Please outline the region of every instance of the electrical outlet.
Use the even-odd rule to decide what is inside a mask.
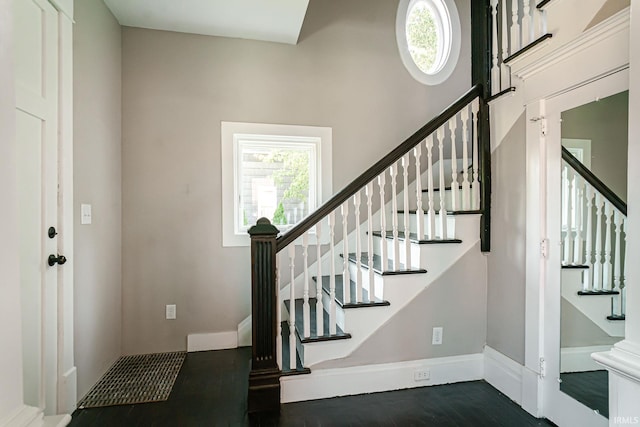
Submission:
[[[418,370],[414,372],[414,381],[422,381],[429,380],[430,378],[430,372],[427,368],[426,370]]]
[[[166,305],[166,319],[170,319],[171,320],[176,319],[176,305],[174,304],[170,304],[172,305]]]
[[[443,327],[435,327],[433,328],[432,339],[432,345],[440,345],[442,344],[443,336]]]

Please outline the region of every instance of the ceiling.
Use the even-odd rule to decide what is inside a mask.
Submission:
[[[300,33],[309,0],[108,0],[104,1],[121,25],[135,27],[207,35],[296,44]]]

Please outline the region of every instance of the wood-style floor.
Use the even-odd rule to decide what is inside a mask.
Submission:
[[[532,417],[515,404],[484,381],[470,382],[389,392],[287,404],[283,405],[279,414],[250,419],[246,411],[246,399],[250,354],[250,348],[194,353],[188,354],[168,401],[155,403],[76,410],[73,415],[71,427],[130,426],[362,426],[370,427],[375,426],[457,426],[461,427],[498,426],[524,427],[529,426],[547,426],[553,424]]]
[[[561,373],[561,379],[560,390],[592,409],[596,410],[602,415],[608,418],[609,414],[608,399],[608,371],[604,370],[569,373]]]

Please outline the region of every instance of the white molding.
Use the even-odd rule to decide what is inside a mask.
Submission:
[[[640,345],[625,340],[617,343],[613,347],[610,351],[601,353],[594,353],[592,356],[595,361],[610,371],[612,371],[636,383],[640,384]]]
[[[316,370],[307,375],[286,376],[281,378],[281,399],[283,403],[318,399],[341,396],[387,391],[467,381],[481,380],[484,376],[484,357],[482,353],[466,355],[362,366],[321,370]],[[414,381],[414,373],[419,370],[430,370],[430,380]]]
[[[252,346],[252,316],[250,315],[242,321],[238,326],[237,335],[237,343],[238,347]]]
[[[575,39],[558,48],[532,63],[523,66],[519,69],[515,69],[516,61],[511,64],[512,73],[521,79],[525,80],[538,73],[582,51],[611,37],[619,32],[629,28],[630,16],[630,8],[626,8],[581,34]]]
[[[60,381],[59,388],[58,406],[60,411],[66,413],[72,413],[77,407],[77,368],[74,366],[63,374]]]
[[[613,347],[610,345],[602,345],[598,346],[576,347],[561,348],[560,373],[580,372],[593,371],[603,369],[600,365],[592,359],[591,354],[599,352],[604,352],[608,351]]]
[[[520,405],[522,401],[522,372],[524,367],[520,364],[489,346],[485,346],[484,351],[484,379],[490,384],[515,402]]]
[[[44,417],[42,409],[25,405],[22,405],[0,421],[0,427],[63,427],[69,424],[71,420],[71,416],[67,414]]]
[[[238,335],[237,331],[227,331],[229,332],[209,333],[199,333],[189,334],[187,337],[187,351],[192,352],[216,350],[229,349],[238,348]]]

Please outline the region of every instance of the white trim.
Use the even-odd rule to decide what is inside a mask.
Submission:
[[[22,405],[0,421],[0,427],[63,427],[69,424],[71,420],[71,416],[67,414],[63,415],[50,416],[44,417],[42,409],[25,405]]]
[[[199,333],[189,334],[187,337],[187,351],[192,352],[216,350],[229,349],[238,348],[238,335],[237,331],[227,331],[229,332],[209,333]]]
[[[292,138],[319,138],[317,157],[317,173],[320,177],[317,181],[316,208],[333,195],[332,184],[332,128],[326,127],[233,122],[223,122],[221,124],[221,167],[222,201],[221,205],[223,246],[227,247],[240,246],[250,246],[250,240],[248,234],[235,234],[236,181],[235,174],[235,145],[234,141],[236,135],[259,135],[265,138],[273,137]],[[314,240],[309,244],[316,244]]]
[[[630,8],[626,8],[581,34],[575,39],[556,49],[530,64],[524,65],[517,70],[516,66],[522,58],[517,58],[510,64],[513,74],[523,80],[527,79],[558,63],[563,61],[570,57],[575,55],[581,51],[589,48],[618,33],[619,32],[629,28],[630,16]]]
[[[281,401],[285,403],[367,393],[387,391],[483,379],[484,363],[484,357],[482,353],[474,354],[373,365],[368,365],[353,367],[316,370],[307,375],[287,376],[281,378]],[[414,373],[420,370],[429,370],[430,380],[415,381]]]
[[[237,335],[237,339],[238,347],[252,346],[252,316],[250,315],[242,321],[238,326]]]
[[[599,364],[592,359],[591,354],[598,352],[605,352],[611,350],[612,346],[610,345],[603,345],[599,346],[577,347],[561,348],[560,373],[581,372],[593,371],[604,369]]]
[[[515,402],[520,405],[522,401],[522,376],[523,366],[510,358],[488,346],[484,347],[484,379],[490,384]]]
[[[616,373],[640,385],[640,345],[626,340],[616,343],[610,351],[602,353],[594,353],[592,356],[594,360],[608,370]]]

